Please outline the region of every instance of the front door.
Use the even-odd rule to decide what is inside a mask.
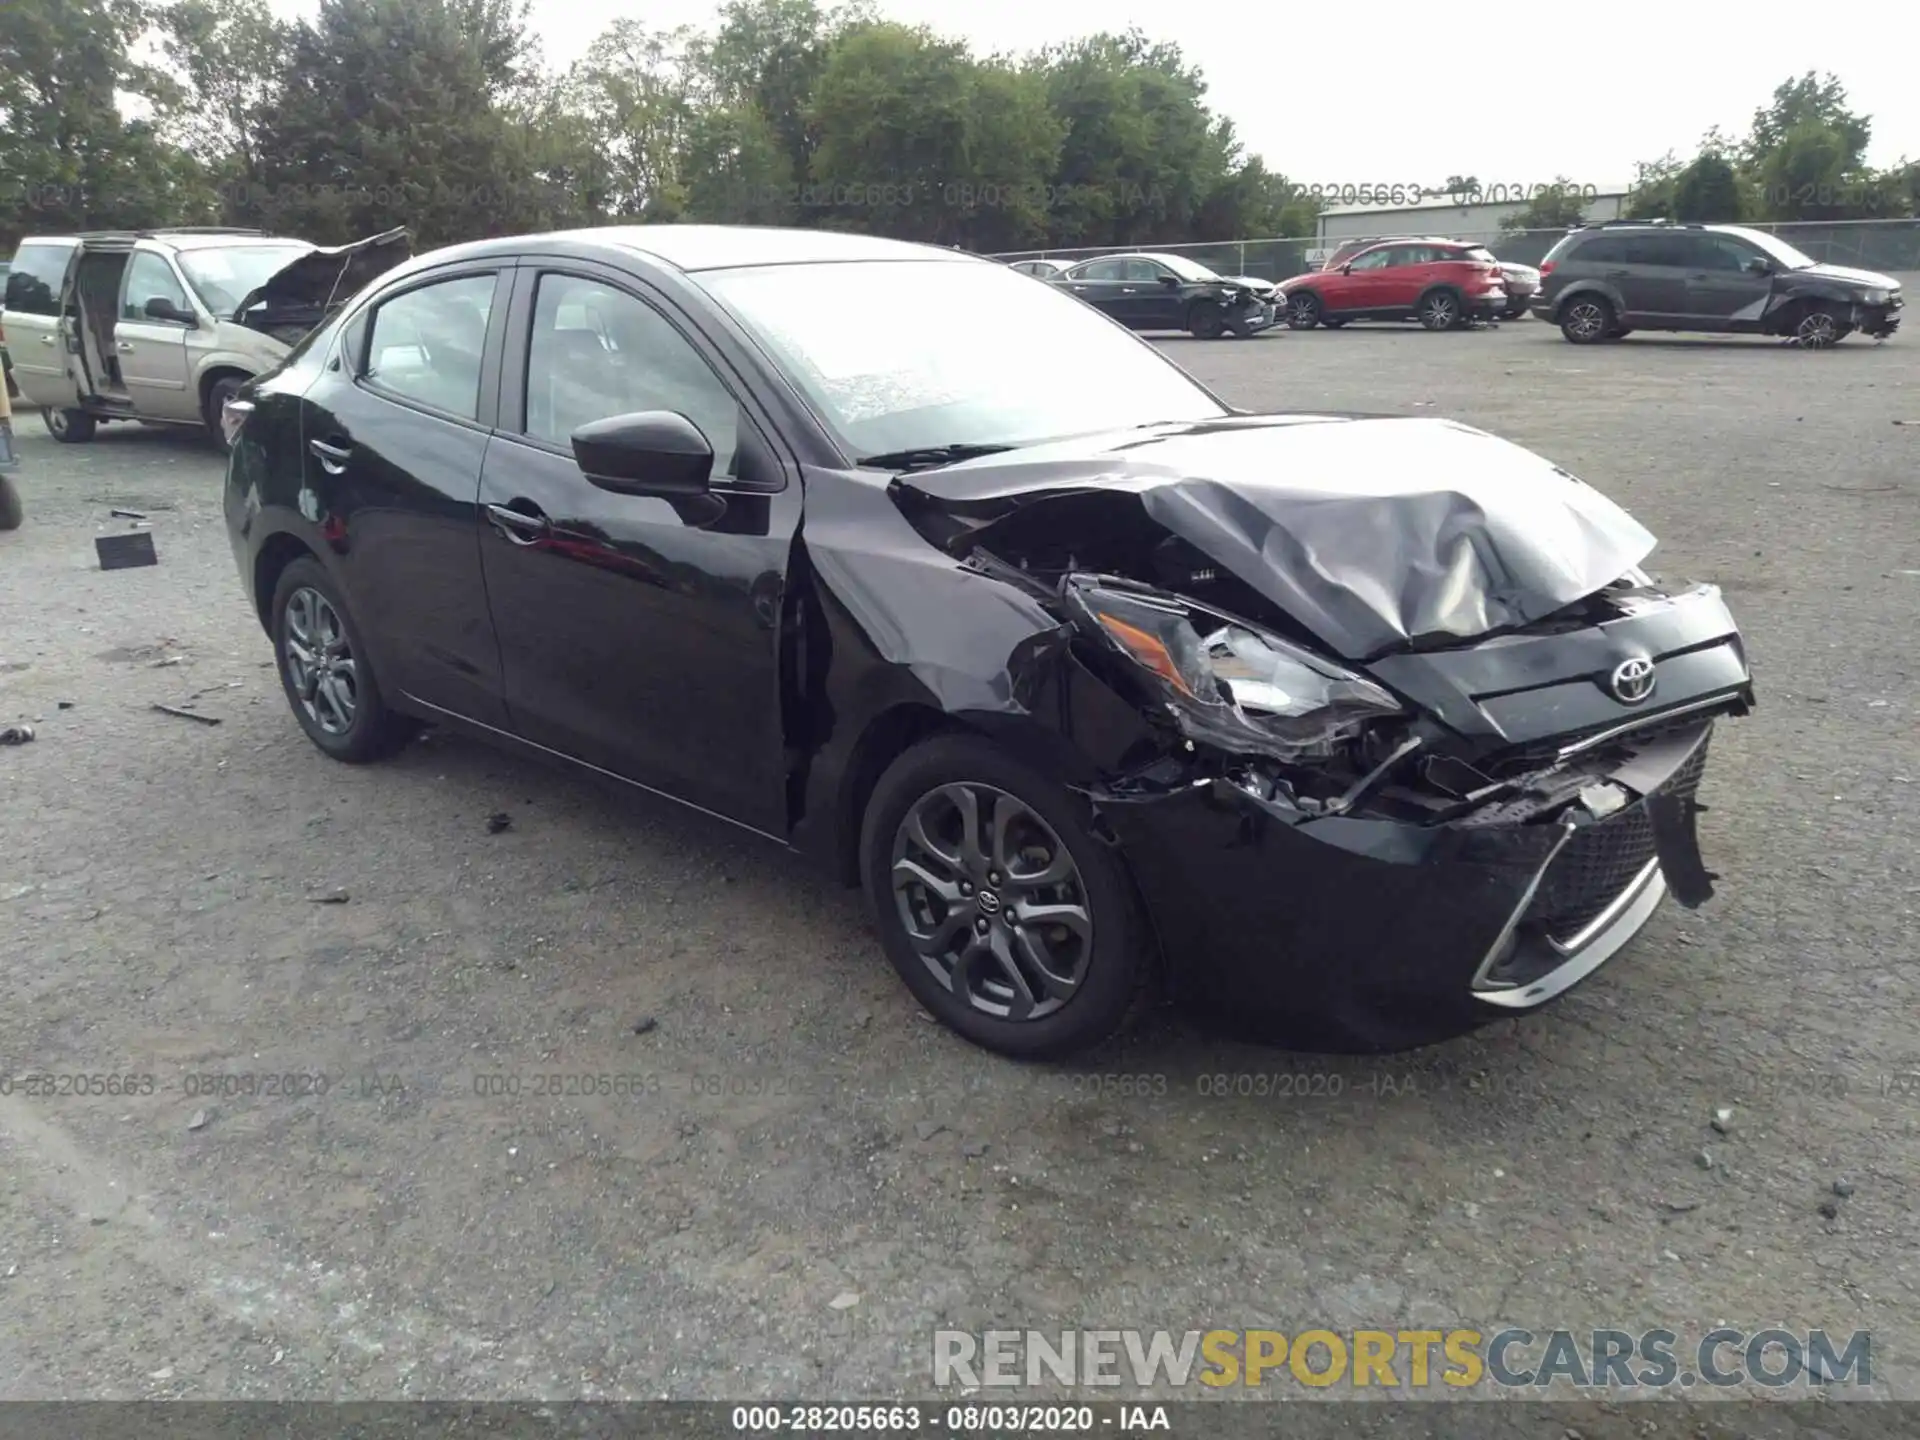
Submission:
[[[1133,258],[1125,263],[1122,286],[1127,323],[1138,330],[1177,330],[1187,328],[1187,317],[1180,279],[1170,270],[1154,261]]]
[[[428,272],[347,325],[338,365],[329,363],[302,399],[303,516],[314,526],[375,657],[383,685],[425,707],[503,730],[508,726],[500,692],[500,662],[481,577],[478,490],[491,434],[510,269],[497,263]]]
[[[185,288],[167,257],[155,251],[137,250],[130,257],[123,276],[115,343],[122,382],[136,414],[157,419],[200,420],[199,399],[191,384],[186,339],[189,326],[186,321],[150,318],[145,309],[150,300],[164,300],[183,316],[192,316],[193,309]]]
[[[501,430],[487,456],[480,497],[488,522],[481,543],[487,592],[501,646],[506,700],[515,732],[536,744],[770,833],[785,833],[786,806],[778,641],[783,592],[801,505],[800,484],[725,364],[677,309],[628,277],[587,264],[528,265],[520,270],[502,388]],[[588,481],[572,455],[570,435],[581,426],[610,417],[660,409],[684,414],[705,434],[715,454],[712,494],[670,499],[608,491]]]
[[[1391,287],[1391,281],[1385,272],[1391,263],[1393,248],[1382,246],[1362,253],[1349,262],[1347,271],[1327,288],[1328,309],[1356,315],[1365,315],[1388,310],[1389,306],[1385,298]]]
[[[1707,330],[1729,330],[1761,319],[1772,291],[1772,274],[1766,258],[1757,248],[1731,236],[1709,233],[1686,236],[1694,263],[1688,278],[1689,310],[1699,328]]]

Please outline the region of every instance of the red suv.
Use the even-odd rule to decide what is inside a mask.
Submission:
[[[1335,329],[1351,320],[1417,320],[1428,330],[1445,330],[1492,318],[1506,307],[1507,298],[1498,261],[1485,247],[1446,240],[1395,240],[1378,243],[1331,269],[1293,277],[1281,285],[1289,323],[1293,329],[1310,329],[1321,323]]]

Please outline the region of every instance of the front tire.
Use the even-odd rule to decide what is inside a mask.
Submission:
[[[42,411],[43,420],[48,430],[58,442],[71,444],[84,443],[93,439],[97,428],[96,418],[89,412],[75,408],[47,408]]]
[[[1221,338],[1227,332],[1228,326],[1225,318],[1215,306],[1199,305],[1190,310],[1188,329],[1195,338],[1209,340]]]
[[[247,382],[246,378],[238,375],[223,376],[214,382],[209,390],[203,418],[209,433],[215,444],[223,454],[230,452],[221,419],[226,401],[236,394]]]
[[[1310,330],[1322,322],[1323,308],[1319,297],[1310,291],[1302,291],[1288,297],[1287,308],[1287,317],[1289,328],[1297,330]]]
[[[1805,310],[1795,325],[1794,337],[1802,349],[1825,349],[1837,344],[1851,333],[1852,327],[1833,311],[1822,306],[1813,306]]]
[[[1121,1029],[1146,999],[1153,967],[1147,927],[1128,877],[1114,851],[1091,835],[1084,803],[978,736],[944,734],[905,752],[883,773],[868,803],[861,835],[861,873],[888,958],[921,1004],[951,1029],[984,1048],[1022,1060],[1060,1057],[1097,1044]]]
[[[1603,297],[1595,295],[1579,295],[1568,301],[1561,311],[1560,325],[1563,335],[1570,343],[1579,344],[1599,343],[1610,338],[1617,325],[1617,320],[1611,304]]]
[[[331,577],[318,561],[309,556],[294,560],[281,574],[272,598],[272,636],[282,683],[294,716],[315,746],[330,757],[348,763],[362,763],[386,757],[401,748],[417,728],[414,721],[387,708],[359,632]]]

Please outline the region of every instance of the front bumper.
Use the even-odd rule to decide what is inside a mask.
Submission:
[[[1904,305],[1904,297],[1896,293],[1889,304],[1881,306],[1857,305],[1854,311],[1854,323],[1861,332],[1869,336],[1882,339],[1891,337],[1899,329]]]
[[[1394,1051],[1447,1039],[1493,1019],[1543,1006],[1587,977],[1639,933],[1670,888],[1683,903],[1697,905],[1712,892],[1693,831],[1694,796],[1705,763],[1711,720],[1637,741],[1629,739],[1582,762],[1580,798],[1538,815],[1502,799],[1445,824],[1425,825],[1355,815],[1311,817],[1218,779],[1155,795],[1099,794],[1096,807],[1118,836],[1152,915],[1180,998],[1249,1038],[1314,1051]]]

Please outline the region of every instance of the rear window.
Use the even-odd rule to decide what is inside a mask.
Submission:
[[[1477,246],[1464,248],[1456,258],[1481,263],[1498,263],[1492,252],[1483,247]]]
[[[1548,250],[1541,263],[1543,267],[1551,263],[1556,264],[1568,258],[1577,249],[1585,256],[1593,247],[1604,243],[1608,237],[1602,236],[1584,237],[1578,233],[1571,233],[1564,236]],[[1607,258],[1594,251],[1594,259]],[[1583,238],[1587,243],[1582,246]]]
[[[22,244],[16,253],[7,276],[3,309],[14,313],[53,316],[59,314],[59,298],[73,244],[68,242]]]

